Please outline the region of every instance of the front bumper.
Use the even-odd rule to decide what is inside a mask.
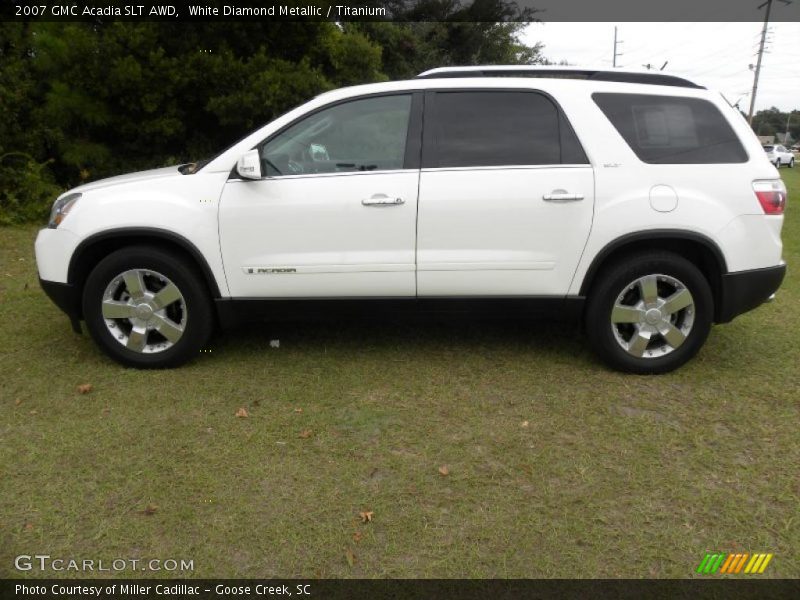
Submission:
[[[73,329],[76,333],[81,334],[80,320],[82,315],[80,295],[78,289],[71,284],[48,281],[39,279],[40,285],[46,294],[69,318]]]
[[[782,264],[772,267],[728,273],[722,276],[716,317],[715,321],[719,323],[726,323],[741,314],[757,307],[769,299],[781,285],[786,273],[786,265]]]

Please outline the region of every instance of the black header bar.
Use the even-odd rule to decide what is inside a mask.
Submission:
[[[451,3],[432,0],[297,0],[270,1],[246,0],[213,0],[165,3],[142,0],[117,1],[113,0],[56,1],[38,0],[1,0],[0,5],[0,21],[165,21],[200,22],[223,21],[405,21],[509,21],[524,22],[538,20],[549,22],[713,22],[762,21],[764,11],[761,0],[455,0]],[[774,0],[770,18],[774,22],[800,22],[800,0],[786,4],[781,0]]]

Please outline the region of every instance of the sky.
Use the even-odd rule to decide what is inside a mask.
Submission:
[[[544,56],[555,63],[564,60],[575,66],[612,68],[614,25],[618,27],[618,51],[617,66],[640,69],[649,64],[658,69],[668,60],[665,72],[684,77],[711,89],[722,92],[732,104],[739,102],[739,108],[748,113],[754,73],[748,65],[755,67],[763,23],[729,23],[707,22],[672,23],[580,23],[552,22],[530,24],[521,38],[527,44],[542,43]],[[770,23],[755,104],[756,111],[774,106],[784,111],[800,108],[800,23],[782,23]]]

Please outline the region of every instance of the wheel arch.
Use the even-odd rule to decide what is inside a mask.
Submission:
[[[208,263],[198,248],[186,238],[173,232],[155,228],[119,228],[101,232],[88,237],[78,245],[70,260],[67,277],[67,282],[81,291],[89,274],[104,257],[117,250],[136,245],[149,245],[171,251],[185,258],[192,265],[197,268],[213,298],[221,298],[219,286]]]
[[[714,321],[720,313],[722,280],[722,276],[727,273],[727,265],[723,254],[718,245],[708,237],[698,233],[679,230],[653,230],[633,233],[622,236],[610,242],[599,252],[590,265],[580,286],[580,296],[587,296],[595,282],[598,275],[604,267],[627,254],[651,250],[663,250],[673,252],[689,260],[699,268],[710,284],[714,301]]]

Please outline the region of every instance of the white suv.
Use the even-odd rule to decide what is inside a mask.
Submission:
[[[746,122],[720,96],[686,80],[664,74],[553,68],[486,67],[432,70],[412,80],[358,86],[326,93],[278,118],[210,160],[107,179],[76,188],[55,200],[49,227],[40,232],[35,246],[43,290],[68,314],[77,332],[83,319],[96,342],[115,360],[133,367],[169,367],[185,362],[202,349],[216,325],[227,327],[247,319],[326,315],[456,311],[487,315],[572,317],[583,321],[589,342],[612,367],[636,373],[666,373],[690,359],[704,343],[712,323],[723,323],[769,299],[785,275],[780,234],[787,191]]]
[[[781,145],[764,145],[763,148],[770,162],[774,164],[777,169],[782,165],[786,165],[790,168],[794,167],[795,158],[793,153]]]

